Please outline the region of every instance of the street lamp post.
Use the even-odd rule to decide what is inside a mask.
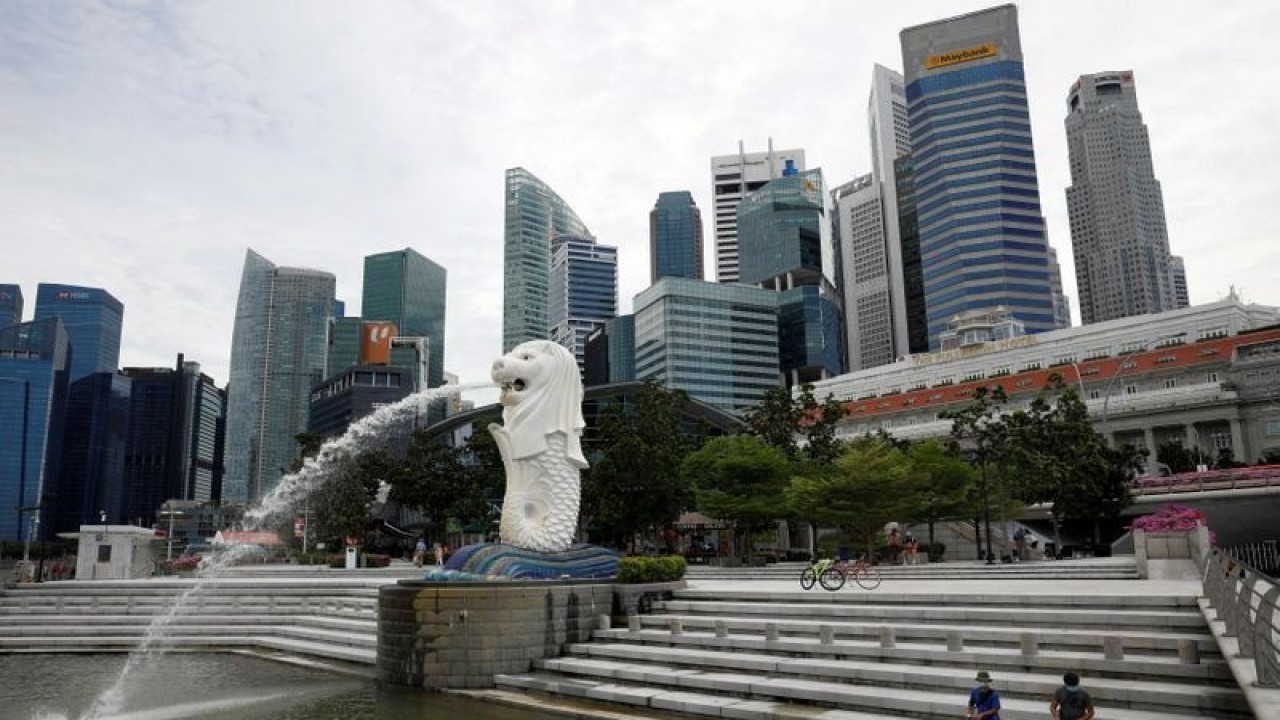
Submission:
[[[162,509],[159,514],[168,518],[167,545],[166,556],[166,560],[172,560],[173,547],[175,524],[175,518],[178,516],[185,516],[184,512],[175,508],[167,502],[167,509]]]

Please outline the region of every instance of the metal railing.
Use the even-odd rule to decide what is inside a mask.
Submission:
[[[1260,572],[1216,547],[1207,560],[1203,584],[1205,596],[1225,626],[1224,637],[1237,637],[1240,659],[1253,659],[1256,675],[1255,686],[1263,688],[1280,688],[1280,623],[1278,619],[1278,601],[1280,597],[1280,586]]]

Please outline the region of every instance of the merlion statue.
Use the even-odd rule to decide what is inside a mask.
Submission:
[[[547,553],[560,553],[570,548],[575,536],[580,506],[580,470],[589,466],[579,445],[584,424],[582,413],[583,388],[576,360],[566,348],[548,340],[536,340],[523,343],[492,363],[491,378],[500,385],[503,425],[488,425],[503,459],[507,482],[499,529],[500,541],[523,549]]]

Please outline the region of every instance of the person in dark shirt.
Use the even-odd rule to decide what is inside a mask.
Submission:
[[[970,693],[968,705],[968,720],[999,720],[1000,701],[998,693],[992,686],[992,678],[989,672],[985,670],[980,670],[975,679],[978,684]]]
[[[1053,720],[1092,720],[1095,713],[1094,705],[1091,696],[1080,685],[1080,679],[1075,672],[1066,672],[1063,677],[1064,684],[1056,689],[1050,704],[1050,713]]]

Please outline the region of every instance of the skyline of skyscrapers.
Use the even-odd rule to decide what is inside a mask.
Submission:
[[[524,168],[507,169],[505,180],[504,232],[503,354],[524,341],[549,338],[548,307],[548,289],[550,266],[550,248],[552,239],[562,235],[591,236],[590,231],[569,205],[546,184]]]
[[[704,237],[700,211],[690,191],[670,191],[660,193],[654,207],[649,213],[650,240],[649,244],[650,262],[650,282],[656,282],[657,278],[670,276],[704,279],[703,252]]]
[[[1178,307],[1161,187],[1154,174],[1148,131],[1139,109],[1133,71],[1125,70],[1082,75],[1071,86],[1067,96],[1068,113],[1064,121],[1067,139],[1071,184],[1066,191],[1080,315],[1083,324],[1172,310]]]
[[[1016,7],[1006,5],[903,29],[900,34],[914,173],[914,188],[926,302],[930,349],[936,349],[951,320],[969,311],[988,312],[1002,307],[1021,320],[1029,334],[1058,328],[1045,223],[1041,210]]]
[[[249,248],[245,258],[235,314],[227,405],[227,434],[223,502],[254,503],[274,488],[300,454],[295,436],[306,431],[312,386],[324,379],[327,344],[327,327],[335,307],[335,275],[327,272],[301,268],[279,267]]]
[[[576,359],[580,370],[584,367],[584,349],[587,336],[599,325],[617,316],[618,300],[617,247],[598,244],[591,236],[561,235],[551,241],[547,312],[550,339],[570,350]]]
[[[739,141],[737,155],[712,156],[710,161],[715,219],[715,242],[716,282],[729,283],[739,281],[739,257],[736,207],[746,195],[762,187],[770,181],[779,177],[789,160],[796,170],[805,171],[805,154],[803,149],[774,150],[772,137],[768,139],[768,149],[764,152],[747,153],[743,142]]]

